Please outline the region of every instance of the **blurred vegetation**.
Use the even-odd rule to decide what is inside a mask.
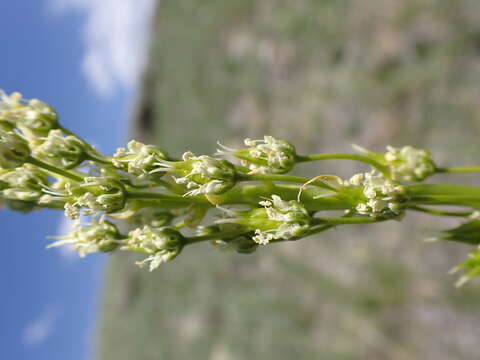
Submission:
[[[233,147],[246,137],[258,138],[267,133],[294,142],[301,153],[349,151],[351,142],[376,150],[383,150],[384,146],[408,144],[431,149],[439,164],[448,165],[454,158],[456,165],[478,164],[480,124],[480,2],[476,0],[384,0],[380,2],[365,0],[160,0],[152,36],[150,58],[136,112],[134,135],[156,143],[173,152],[213,153],[216,140]],[[196,359],[226,360],[241,359],[478,359],[478,334],[480,330],[480,287],[475,281],[456,291],[447,271],[465,257],[469,247],[429,244],[420,241],[432,234],[426,229],[445,228],[454,224],[449,220],[435,221],[420,214],[397,224],[377,224],[352,231],[346,227],[310,239],[264,248],[249,256],[214,251],[205,244],[151,273],[134,268],[130,259],[120,254],[112,257],[106,281],[103,316],[97,354],[99,360]],[[345,176],[362,169],[360,165],[339,161],[320,163],[312,175],[335,173]],[[476,175],[464,175],[477,184]],[[444,180],[455,181],[454,175]]]

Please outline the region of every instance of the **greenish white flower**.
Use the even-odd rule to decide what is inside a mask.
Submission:
[[[388,167],[390,171],[392,179],[398,181],[408,181],[417,182],[422,181],[435,173],[436,167],[430,152],[423,149],[418,149],[411,146],[406,146],[399,148],[387,146],[387,152],[383,154],[374,152],[354,144],[354,148],[361,152],[366,156],[371,158],[379,163]]]
[[[3,189],[1,192],[4,197],[11,200],[32,201],[40,199],[44,195],[44,191],[48,186],[48,175],[36,167],[30,164],[25,164],[20,167],[11,170],[0,175],[0,180]]]
[[[171,260],[177,256],[181,251],[183,247],[183,237],[179,231],[170,227],[154,228],[149,226],[145,226],[142,228],[137,228],[129,233],[126,243],[122,248],[124,250],[134,251],[146,253],[149,256],[145,259],[135,264],[141,267],[149,263],[149,270],[151,271],[155,269],[161,264]]]
[[[174,171],[180,177],[175,180],[178,184],[184,184],[189,190],[184,196],[194,196],[204,194],[221,194],[231,189],[236,184],[236,171],[234,165],[226,160],[219,159],[205,155],[197,156],[190,152],[184,153],[182,162],[171,163]]]
[[[74,250],[78,252],[80,257],[84,257],[90,253],[101,252],[112,252],[117,248],[120,242],[120,235],[116,226],[110,222],[105,220],[97,221],[95,220],[87,226],[81,226],[80,222],[76,226],[68,235],[56,237],[58,240],[48,246],[48,248],[61,246],[64,245],[70,245]]]
[[[56,112],[52,107],[37,99],[25,100],[20,93],[16,92],[8,96],[4,91],[0,89],[0,120],[8,121],[15,124],[20,129],[29,133],[39,136],[46,134],[48,131],[58,126],[58,116]]]
[[[230,222],[239,224],[251,229],[256,233],[251,237],[254,242],[261,245],[265,245],[274,240],[286,240],[298,238],[306,234],[310,228],[311,217],[306,209],[298,202],[293,200],[289,201],[282,200],[278,195],[272,195],[271,200],[266,200],[259,203],[264,208],[254,209],[248,212],[237,212],[240,216],[235,218],[222,220],[222,222]]]
[[[112,159],[114,166],[138,177],[145,177],[153,173],[158,173],[154,170],[161,168],[163,172],[168,169],[164,167],[164,161],[168,159],[168,155],[167,152],[153,145],[146,145],[138,141],[132,140],[127,145],[127,149],[123,148],[118,148]]]
[[[405,146],[401,148],[396,148],[391,146],[387,146],[387,151],[385,154],[385,159],[391,170],[392,178],[396,180],[414,181],[416,182],[425,180],[428,177],[434,174],[436,168],[432,158],[431,153],[423,149],[418,149],[411,146]]]
[[[99,212],[112,213],[117,212],[124,209],[126,202],[126,192],[122,183],[114,178],[104,177],[85,177],[83,183],[77,186],[68,189],[68,194],[66,198],[68,205],[65,205],[65,215],[73,219],[77,218],[79,214],[80,208],[84,208],[84,214],[101,213]],[[74,211],[75,206],[79,211]]]
[[[28,143],[18,135],[11,131],[0,130],[0,168],[5,169],[12,169],[20,166],[24,164],[28,159],[30,155],[30,149]]]
[[[50,130],[47,137],[41,145],[34,147],[33,154],[37,157],[45,160],[52,164],[66,169],[70,169],[76,167],[86,159],[86,153],[84,143],[73,135],[64,136],[61,130],[56,129],[54,130]]]
[[[349,181],[345,182],[344,186],[362,186],[363,200],[357,204],[356,209],[357,213],[374,217],[396,217],[402,214],[404,210],[402,204],[406,195],[406,191],[405,187],[398,183],[389,179],[385,179],[383,175],[378,173],[375,170],[369,173],[354,175]]]
[[[286,141],[276,139],[271,136],[264,136],[264,140],[253,140],[248,138],[243,141],[248,148],[242,149],[232,149],[219,144],[222,148],[216,152],[220,155],[229,155],[234,156],[242,160],[242,164],[248,168],[252,174],[266,174],[271,173],[280,174],[288,172],[294,167],[297,159],[296,149],[292,144]]]

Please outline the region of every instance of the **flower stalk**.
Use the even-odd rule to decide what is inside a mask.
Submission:
[[[171,261],[192,244],[210,242],[214,247],[232,249],[242,254],[248,254],[276,243],[298,240],[341,226],[358,226],[400,220],[410,212],[420,212],[430,215],[463,219],[462,223],[455,228],[439,232],[436,238],[474,246],[467,261],[456,267],[456,271],[463,271],[459,285],[480,274],[480,186],[472,186],[424,182],[438,174],[480,172],[480,166],[444,167],[436,165],[430,152],[410,146],[398,148],[388,146],[385,153],[377,152],[354,146],[359,153],[332,153],[299,155],[294,145],[267,135],[261,140],[245,139],[245,148],[233,149],[222,145],[215,155],[196,155],[187,151],[181,157],[172,157],[164,149],[133,140],[110,156],[101,153],[81,138],[60,124],[55,109],[38,100],[25,100],[18,92],[8,95],[0,90],[0,199],[12,210],[27,212],[40,208],[63,209],[67,218],[78,219],[83,215],[90,219],[87,223],[77,224],[72,232],[54,242],[51,246],[69,245],[82,256],[97,252],[113,252],[124,251],[145,254],[145,259],[136,264],[153,270],[165,262]],[[349,180],[333,175],[319,175],[311,179],[290,173],[298,163],[314,163],[327,160],[354,160],[371,167],[371,171],[353,175]],[[454,211],[443,207],[455,205]],[[118,229],[131,229],[122,234]]]

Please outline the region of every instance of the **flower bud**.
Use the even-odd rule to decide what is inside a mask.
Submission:
[[[38,200],[44,193],[42,190],[48,186],[48,175],[33,165],[29,164],[25,164],[22,166],[0,175],[0,180],[2,183],[2,194],[5,198],[13,200],[32,201]]]
[[[206,194],[221,194],[231,189],[236,184],[236,171],[234,165],[226,160],[217,159],[206,155],[196,156],[192,153],[188,152],[183,155],[183,161],[171,163],[173,168],[173,172],[182,177],[175,179],[178,184],[186,184],[187,188],[192,189],[184,195],[191,196]]]
[[[120,235],[116,226],[112,223],[108,221],[103,220],[101,221],[94,221],[87,226],[78,226],[67,235],[58,237],[60,240],[57,241],[49,245],[48,248],[64,245],[71,245],[73,249],[77,251],[80,257],[83,257],[91,253],[98,252],[112,252],[118,247]]]
[[[132,140],[127,145],[127,150],[124,148],[118,148],[112,159],[114,166],[138,177],[143,177],[147,176],[157,169],[159,164],[168,159],[168,153],[165,151],[153,145],[146,145],[138,141]]]
[[[243,160],[243,164],[251,170],[251,173],[258,173],[265,174],[269,173],[280,174],[290,172],[295,165],[297,158],[296,149],[292,144],[286,141],[276,139],[271,136],[264,136],[264,140],[257,140],[245,139],[244,143],[249,148],[241,149],[231,149],[224,147],[216,153],[223,155],[232,155]]]
[[[431,155],[431,153],[423,149],[418,149],[411,146],[405,146],[401,148],[396,148],[391,146],[387,146],[387,151],[385,154],[373,152],[355,145],[354,147],[366,156],[371,158],[379,163],[388,167],[390,171],[393,180],[418,182],[424,180],[435,173],[436,167]]]
[[[27,132],[26,136],[32,135],[35,136],[45,136],[48,132],[50,130],[58,126],[58,116],[55,110],[50,106],[37,99],[25,100],[20,93],[14,93],[9,96],[0,89],[0,119],[14,124],[21,130]]]
[[[438,240],[445,240],[458,242],[473,245],[480,245],[480,220],[474,219],[452,229],[444,230],[441,232],[445,235],[438,237]]]
[[[397,217],[403,214],[404,210],[403,204],[406,200],[406,190],[404,186],[394,181],[386,179],[375,171],[368,173],[354,175],[349,181],[345,181],[344,186],[351,187],[360,187],[362,191],[361,198],[355,209],[358,214],[367,215],[374,217]]]
[[[141,267],[150,262],[149,269],[151,271],[157,268],[160,264],[171,260],[177,256],[183,248],[184,238],[180,232],[174,228],[168,227],[158,228],[156,229],[149,226],[145,226],[142,228],[138,228],[130,232],[128,235],[127,243],[122,248],[122,250],[143,252],[149,255],[147,258],[140,262],[135,263]]]
[[[298,201],[285,201],[276,195],[272,195],[272,199],[258,203],[265,208],[259,208],[243,212],[237,212],[239,217],[218,221],[223,222],[239,224],[244,226],[250,230],[255,230],[255,235],[251,238],[256,244],[265,245],[274,240],[294,240],[306,234],[310,228],[311,217],[306,209]]]
[[[83,143],[76,137],[71,135],[67,136],[64,136],[61,130],[50,130],[47,137],[43,143],[34,149],[33,154],[37,157],[45,160],[52,164],[66,169],[70,169],[77,166],[86,159],[86,152]]]
[[[0,130],[0,168],[7,169],[12,169],[18,167],[22,165],[26,162],[30,155],[30,149],[27,142],[19,136],[13,132],[9,132]]]
[[[111,213],[120,211],[125,207],[126,201],[126,192],[122,183],[114,178],[102,177],[86,177],[81,185],[69,189],[71,195],[65,209],[66,210],[65,215],[68,217],[75,218],[77,213],[71,207],[86,208],[85,214],[102,212]]]

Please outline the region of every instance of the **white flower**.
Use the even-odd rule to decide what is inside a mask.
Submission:
[[[391,146],[387,146],[387,151],[385,154],[385,160],[387,161],[392,173],[392,178],[397,180],[416,181],[421,181],[434,173],[435,173],[435,165],[432,159],[430,152],[422,149],[417,149],[411,146],[405,146],[401,148],[396,148]]]
[[[382,174],[378,174],[374,169],[372,172],[363,174],[357,174],[344,184],[347,186],[359,186],[363,187],[362,192],[367,201],[361,202],[355,208],[358,213],[363,215],[378,216],[397,216],[404,212],[400,202],[405,195],[405,188],[400,184],[384,178]]]
[[[251,173],[286,173],[292,169],[296,162],[297,157],[295,147],[287,141],[278,140],[271,136],[264,136],[264,140],[253,140],[248,138],[243,141],[247,147],[246,149],[232,149],[219,144],[223,148],[216,151],[218,155],[232,155],[242,160],[242,164],[248,167]]]
[[[225,160],[219,159],[205,155],[197,156],[190,152],[183,153],[183,162],[176,163],[172,163],[176,173],[182,176],[175,179],[177,184],[184,184],[190,191],[184,194],[186,196],[192,196],[204,194],[221,194],[229,190],[235,185],[236,179],[236,171],[234,165]]]
[[[301,204],[296,201],[287,201],[283,200],[277,195],[272,195],[271,200],[261,201],[258,203],[264,207],[268,220],[270,220],[277,223],[275,227],[271,229],[271,221],[268,228],[255,230],[255,234],[252,238],[255,242],[261,245],[265,245],[273,240],[280,239],[291,239],[305,234],[309,229],[310,217],[306,209]]]
[[[127,143],[127,149],[119,147],[113,157],[112,162],[115,167],[122,169],[133,175],[140,177],[144,177],[154,173],[168,171],[170,168],[165,161],[169,155],[165,151],[152,145],[147,145],[135,140],[133,140]]]
[[[111,252],[118,246],[119,240],[118,241],[119,235],[117,228],[113,223],[106,221],[92,221],[92,223],[82,227],[80,223],[78,222],[73,230],[68,234],[64,236],[57,237],[59,240],[47,246],[47,248],[56,247],[64,245],[70,245],[74,250],[78,252],[80,257],[84,257],[90,253],[99,252]]]

